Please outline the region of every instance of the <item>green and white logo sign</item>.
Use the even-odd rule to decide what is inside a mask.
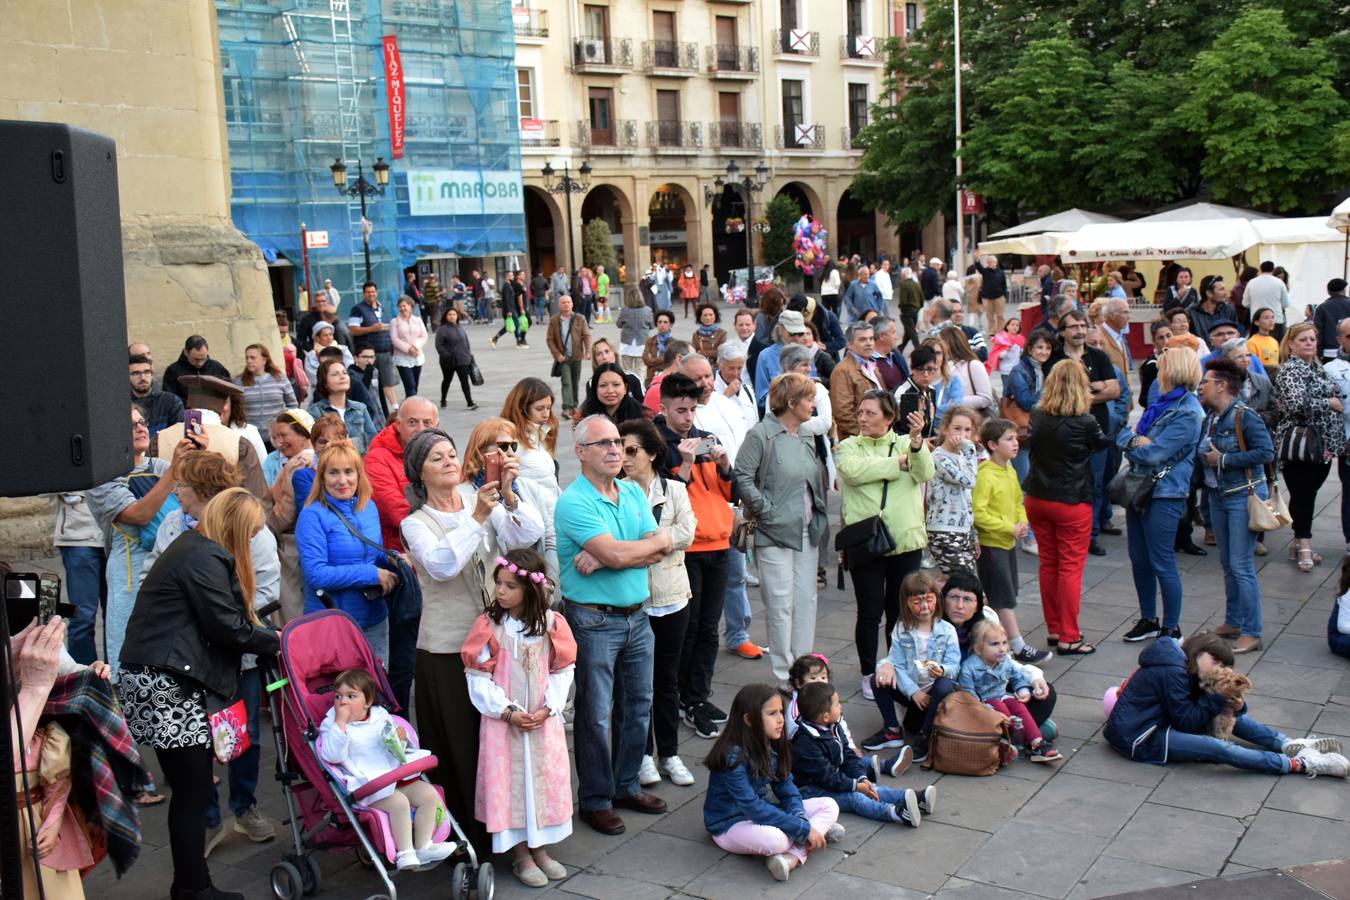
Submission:
[[[520,171],[452,170],[409,170],[408,177],[410,212],[411,216],[506,214],[523,212],[523,184]]]

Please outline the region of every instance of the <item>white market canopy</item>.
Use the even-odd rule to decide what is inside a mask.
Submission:
[[[1220,219],[1249,220],[1272,219],[1277,217],[1252,210],[1204,202],[1196,202],[1191,204],[1163,211],[1133,221],[1138,222],[1155,222],[1206,221]]]
[[[1262,242],[1253,223],[1245,219],[1222,218],[1205,220],[1151,221],[1144,219],[1118,224],[1090,225],[1067,237],[1058,251],[1066,263],[1075,263],[1116,260],[1187,260],[1226,259],[1237,255]]]
[[[1074,232],[1089,224],[1102,224],[1123,222],[1120,218],[1104,214],[1073,208],[1051,215],[1038,218],[988,235],[991,240],[1026,235],[1033,235],[1048,232]]]
[[[1347,198],[1334,209],[1331,215],[1324,223],[1328,226],[1344,233],[1350,233],[1350,198]]]
[[[983,241],[978,246],[979,254],[1016,254],[1029,256],[1052,255],[1059,254],[1064,241],[1071,236],[1073,232],[1045,232]]]

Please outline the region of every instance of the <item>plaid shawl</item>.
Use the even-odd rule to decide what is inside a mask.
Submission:
[[[57,679],[44,708],[43,719],[57,719],[72,737],[72,782],[71,803],[79,809],[88,824],[105,833],[109,855],[119,878],[133,864],[139,854],[141,835],[138,810],[133,799],[151,782],[134,745],[110,684],[86,668]]]

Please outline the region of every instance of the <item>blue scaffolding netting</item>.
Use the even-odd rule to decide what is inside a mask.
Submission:
[[[296,281],[301,281],[301,226],[328,233],[329,247],[310,251],[311,284],[331,278],[347,306],[358,297],[365,274],[359,201],[336,191],[329,168],[337,158],[345,159],[350,184],[356,181],[359,162],[368,181],[374,182],[372,166],[380,156],[393,167],[387,192],[366,198],[372,275],[386,297],[401,290],[402,269],[427,256],[485,257],[523,252],[525,244],[514,67],[514,36],[510,0],[216,0],[232,181],[232,212],[235,224],[261,248],[269,263],[282,256],[296,265]],[[406,121],[403,158],[392,159],[382,36],[396,35],[404,73]],[[439,197],[454,197],[439,206],[410,199],[410,171],[424,184],[437,172]]]

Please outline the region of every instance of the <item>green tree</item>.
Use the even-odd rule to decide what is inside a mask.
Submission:
[[[1191,70],[1188,96],[1179,111],[1205,153],[1201,171],[1216,200],[1281,212],[1314,206],[1349,174],[1344,165],[1344,153],[1333,145],[1333,135],[1348,111],[1347,103],[1334,86],[1337,68],[1320,39],[1299,47],[1281,11],[1255,7],[1241,14],[1210,48],[1197,54]]]
[[[802,214],[800,206],[792,196],[780,193],[770,200],[765,207],[765,216],[770,230],[761,237],[762,258],[756,265],[768,265],[778,263],[775,271],[784,272],[792,270],[795,253],[793,249],[793,226]]]
[[[586,222],[583,231],[583,264],[593,270],[598,265],[605,265],[607,272],[617,273],[618,261],[613,242],[611,229],[606,221],[597,218]]]
[[[963,154],[968,163],[966,183],[992,203],[1002,202],[1019,213],[1025,204],[1047,212],[1077,206],[1094,206],[1094,186],[1084,180],[1065,176],[1073,170],[1076,141],[1047,134],[1047,111],[1052,111],[1056,122],[1070,126],[1090,123],[1105,94],[1105,81],[1094,66],[1087,49],[1064,33],[1030,43],[1007,73],[984,84],[976,98],[988,111],[968,130]]]

